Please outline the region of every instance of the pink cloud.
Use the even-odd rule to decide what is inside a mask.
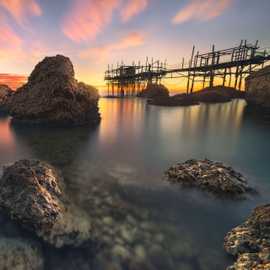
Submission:
[[[0,0],[0,7],[4,10],[15,19],[17,23],[23,25],[26,21],[28,16],[41,16],[42,12],[41,8],[36,0]]]
[[[229,8],[233,1],[234,0],[190,0],[190,1],[184,8],[179,11],[172,21],[175,24],[179,24],[192,20],[207,21],[219,16],[220,15],[228,8]]]
[[[119,6],[120,0],[73,0],[72,6],[69,12],[65,17],[62,25],[62,29],[65,35],[72,40],[76,42],[84,41],[90,39],[94,39],[104,28],[108,24],[109,24],[112,18],[113,11]]]
[[[88,59],[90,58],[98,61],[102,61],[106,59],[107,56],[115,52],[116,52],[128,49],[134,47],[138,47],[144,44],[145,39],[143,34],[136,32],[132,32],[127,35],[118,40],[118,41],[114,42],[98,47],[91,48],[83,51],[80,53],[80,57],[84,59]]]
[[[133,17],[137,15],[146,9],[149,3],[149,0],[128,0],[128,1],[123,7],[121,11],[121,18],[123,22],[127,22],[128,21]]]

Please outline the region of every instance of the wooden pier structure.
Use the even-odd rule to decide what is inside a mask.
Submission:
[[[243,39],[238,46],[227,49],[220,50],[216,50],[215,45],[212,46],[211,51],[201,54],[195,51],[195,46],[193,46],[191,56],[186,64],[184,57],[178,66],[173,68],[168,66],[167,61],[157,61],[146,59],[144,64],[132,62],[132,65],[118,64],[116,67],[108,65],[108,69],[105,73],[105,79],[108,89],[108,97],[116,97],[135,96],[141,92],[150,83],[160,84],[163,79],[183,78],[187,80],[186,89],[187,95],[194,91],[196,83],[200,83],[202,88],[215,86],[215,79],[219,77],[220,85],[233,87],[237,89],[241,90],[243,86],[243,80],[250,74],[256,70],[263,67],[266,62],[270,60],[270,53],[265,49],[260,49],[258,40],[253,44],[249,43]]]

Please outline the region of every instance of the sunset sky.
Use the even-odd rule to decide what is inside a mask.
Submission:
[[[189,56],[193,43],[201,51],[207,51],[213,42],[220,49],[237,45],[242,38],[253,42],[259,39],[262,47],[270,47],[269,27],[270,23],[270,0],[264,0],[154,0],[0,0],[0,83],[9,83],[14,88],[23,81],[23,76],[28,76],[35,64],[47,55],[63,54],[70,57],[75,67],[76,77],[80,80],[93,85],[101,89],[104,85],[103,76],[108,64],[116,64],[118,60],[130,63],[134,60],[144,60],[146,56],[164,60],[173,65],[181,62],[181,58]],[[168,82],[169,87],[176,88],[178,81]]]

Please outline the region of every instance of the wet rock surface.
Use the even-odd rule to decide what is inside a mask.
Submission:
[[[249,106],[254,108],[255,110],[260,111],[264,113],[270,113],[270,67],[268,66],[256,72],[253,72],[246,80],[246,100]]]
[[[206,190],[217,195],[224,196],[240,197],[245,194],[253,191],[251,187],[249,187],[246,179],[239,173],[219,162],[216,162],[205,159],[206,160],[196,160],[192,159],[187,161],[183,163],[178,164],[169,168],[165,173],[165,180],[174,183],[180,184],[184,187],[197,187],[203,190]]]
[[[0,270],[10,270],[8,269],[17,270],[30,270],[28,269],[37,270],[44,270],[44,262],[42,253],[40,247],[36,244],[26,240],[9,238],[0,238]]]
[[[0,85],[0,112],[5,113],[9,112],[8,111],[7,104],[7,100],[13,93],[13,91],[6,85]]]
[[[164,85],[160,84],[148,84],[146,88],[139,94],[138,93],[138,97],[153,99],[153,98],[166,97],[164,98],[169,97],[169,91]]]
[[[21,160],[8,167],[4,168],[3,175],[0,181],[0,206],[11,218],[28,230],[35,232],[40,238],[57,247],[61,247],[67,245],[71,245],[78,246],[90,239],[90,232],[91,224],[89,218],[79,209],[68,200],[64,191],[64,185],[62,175],[52,166],[44,162],[36,160]]]
[[[70,59],[61,55],[53,57],[46,57],[44,60],[37,64],[30,76],[27,83],[16,91],[8,100],[8,108],[14,120],[14,123],[46,124],[79,125],[95,125],[100,122],[100,117],[98,107],[98,92],[94,87],[78,82],[74,77],[74,70]]]
[[[243,224],[235,228],[227,234],[224,241],[224,245],[226,252],[234,256],[237,260],[235,264],[227,268],[229,270],[263,270],[270,269],[270,204],[257,207]]]

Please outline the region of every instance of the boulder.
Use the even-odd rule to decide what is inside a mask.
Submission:
[[[235,228],[226,235],[224,242],[224,247],[227,252],[235,257],[237,261],[234,265],[227,268],[229,270],[259,270],[270,269],[270,204],[257,207],[243,224]]]
[[[270,113],[270,66],[268,66],[258,71],[252,73],[246,80],[246,100],[249,106],[254,107],[254,108],[260,110],[260,111]]]
[[[89,240],[91,224],[86,214],[71,203],[65,193],[64,181],[62,175],[53,167],[45,162],[37,160],[20,160],[12,165],[4,168],[2,177],[0,181],[0,207],[14,220],[28,230],[33,231],[44,240],[57,247],[68,245],[78,246]]]
[[[100,117],[98,107],[98,101],[99,97],[98,92],[94,87],[78,82],[74,77],[74,70],[70,59],[61,55],[53,57],[46,57],[44,60],[37,64],[30,76],[27,83],[20,88],[9,98],[8,103],[9,110],[15,123],[47,124],[80,125],[94,125],[100,122]]]
[[[146,98],[153,99],[151,98],[162,97],[169,97],[169,91],[165,86],[161,84],[157,84],[149,83],[145,89],[140,93],[139,92],[138,97]]]
[[[12,269],[13,270],[30,270],[28,269],[37,270],[44,270],[44,261],[40,247],[36,244],[22,239],[4,238],[0,238],[0,270]]]
[[[210,191],[210,192],[221,196],[225,196],[240,197],[246,193],[253,190],[248,186],[247,181],[241,174],[235,171],[230,167],[228,167],[219,162],[216,162],[205,159],[206,160],[196,160],[192,159],[187,161],[183,163],[179,163],[176,165],[169,168],[165,173],[165,180],[166,180],[172,183],[178,183],[184,187],[197,187],[204,190]]]
[[[0,85],[0,112],[6,112],[8,111],[7,106],[7,102],[8,98],[12,95],[13,91],[6,85]]]

